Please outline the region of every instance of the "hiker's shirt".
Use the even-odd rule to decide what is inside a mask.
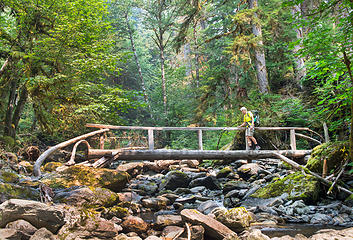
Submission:
[[[252,112],[248,111],[247,112],[244,116],[244,122],[246,123],[246,127],[249,128],[252,126],[253,128],[252,122],[253,116]]]

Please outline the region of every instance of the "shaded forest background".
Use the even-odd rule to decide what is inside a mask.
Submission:
[[[352,119],[353,78],[351,73],[353,21],[353,2],[348,0],[296,0],[290,1],[268,0],[142,0],[138,1],[122,0],[107,1],[99,0],[6,0],[0,2],[0,97],[1,141],[4,148],[14,148],[35,142],[41,142],[50,145],[87,132],[86,123],[100,123],[118,125],[170,126],[238,126],[242,120],[240,106],[260,110],[261,126],[305,126],[322,133],[323,122],[328,124],[331,140],[350,140],[352,149],[353,138],[350,134]],[[219,144],[219,133],[207,136],[205,146],[210,149],[227,144],[235,138],[243,139],[240,134],[225,133]],[[182,148],[198,143],[190,143],[191,136],[185,133],[168,136],[167,147]],[[286,136],[259,135],[260,143],[269,147],[281,148]],[[308,144],[303,139],[302,148]]]

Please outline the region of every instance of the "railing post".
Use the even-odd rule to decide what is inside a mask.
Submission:
[[[297,150],[296,147],[296,140],[295,131],[296,130],[292,129],[290,131],[290,142],[291,150]]]
[[[198,130],[198,140],[199,150],[203,150],[203,143],[202,136],[203,138],[202,134],[202,130]]]
[[[100,144],[99,142],[100,146],[100,149],[104,149],[105,135],[102,134],[100,137]]]
[[[245,134],[245,142],[246,150],[249,150],[250,148],[248,144],[248,141],[246,135],[246,131]]]
[[[148,129],[148,140],[149,150],[154,150],[154,133],[153,129]]]

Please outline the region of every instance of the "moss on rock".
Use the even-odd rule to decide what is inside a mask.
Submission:
[[[314,148],[312,153],[306,165],[307,168],[312,171],[318,173],[322,173],[324,159],[328,160],[327,161],[327,165],[328,173],[329,173],[333,170],[338,168],[347,158],[348,156],[349,146],[349,142],[328,142],[330,143],[325,143]]]
[[[318,180],[314,177],[310,175],[304,175],[300,172],[296,172],[287,176],[282,179],[274,178],[271,183],[264,187],[259,189],[251,196],[258,198],[270,198],[280,196],[284,193],[288,193],[288,200],[304,200],[307,204],[311,204],[317,202],[319,198],[320,188],[320,184]]]
[[[45,164],[43,168],[44,171],[48,172],[52,172],[56,170],[57,168],[63,166],[63,164],[59,162],[49,162]]]
[[[17,183],[19,182],[19,178],[18,174],[11,172],[5,171],[1,171],[0,174],[0,178],[6,183]]]
[[[39,193],[36,191],[32,189],[27,187],[23,187],[15,184],[5,183],[1,183],[0,181],[0,197],[3,201],[14,198],[19,199],[39,200]]]
[[[124,188],[130,177],[128,173],[124,172],[119,172],[114,170],[106,169],[96,169],[84,166],[76,165],[75,166],[71,166],[64,170],[60,172],[53,175],[48,176],[47,178],[42,180],[42,182],[48,185],[52,188],[68,188],[74,186],[87,186],[96,187],[107,188],[115,192],[119,192]]]

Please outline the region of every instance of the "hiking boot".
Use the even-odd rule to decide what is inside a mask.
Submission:
[[[255,148],[255,150],[260,150],[261,148],[258,144]]]

